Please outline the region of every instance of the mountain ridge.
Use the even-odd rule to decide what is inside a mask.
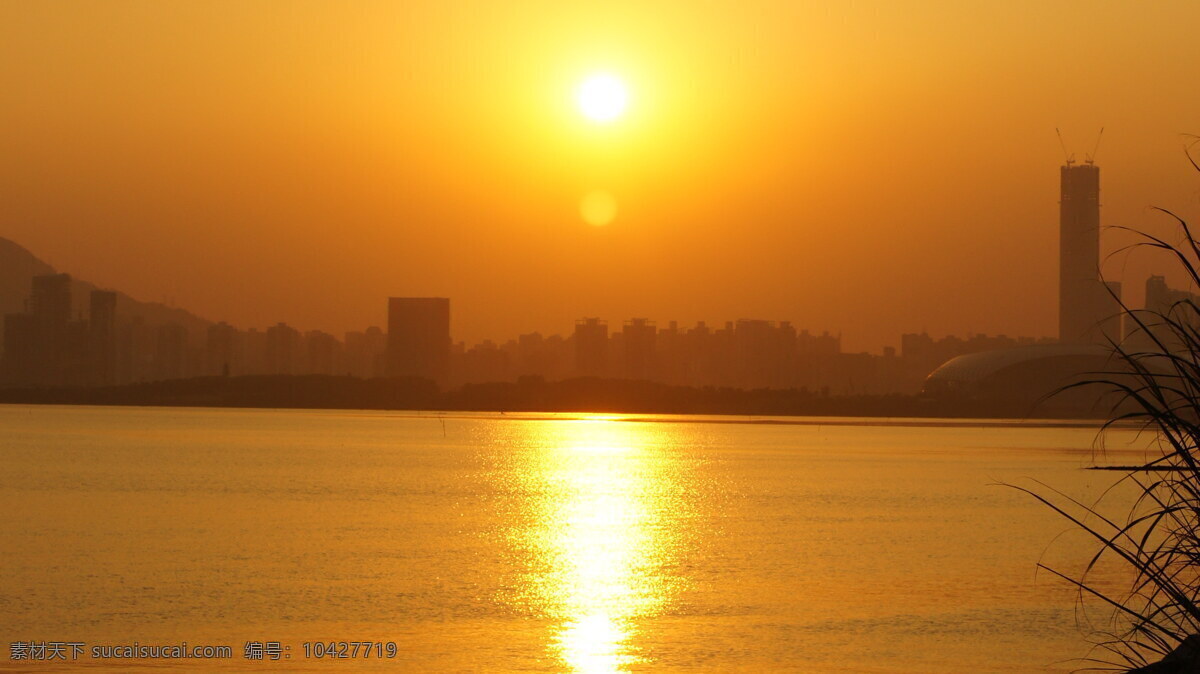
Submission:
[[[53,266],[43,261],[26,248],[8,238],[0,237],[0,317],[12,313],[25,312],[32,287],[32,278],[38,275],[60,273]],[[168,306],[161,303],[140,301],[121,291],[117,291],[117,316],[121,321],[139,317],[145,324],[152,327],[169,323],[176,323],[185,327],[188,332],[190,341],[197,342],[213,322],[182,308]],[[91,290],[104,289],[86,280],[75,278],[72,274],[71,289],[72,316],[76,318],[87,318]],[[0,348],[3,344],[3,332],[0,330]]]

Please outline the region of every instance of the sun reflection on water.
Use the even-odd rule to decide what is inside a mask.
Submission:
[[[532,516],[515,541],[528,558],[530,569],[521,592],[528,607],[552,619],[554,625],[549,647],[552,655],[573,672],[619,672],[647,660],[635,641],[638,620],[661,612],[678,589],[679,579],[667,570],[678,553],[679,533],[670,523],[679,516],[683,501],[677,470],[678,457],[671,454],[664,432],[649,425],[592,418],[537,424],[525,472]]]

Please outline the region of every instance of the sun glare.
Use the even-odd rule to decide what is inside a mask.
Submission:
[[[618,206],[615,198],[608,192],[601,190],[595,190],[585,195],[580,204],[580,212],[584,221],[593,226],[599,227],[611,223],[617,215]]]
[[[595,122],[606,123],[614,120],[622,115],[628,103],[628,94],[624,83],[614,75],[605,73],[593,75],[585,80],[578,89],[577,100],[581,110],[586,117]]]

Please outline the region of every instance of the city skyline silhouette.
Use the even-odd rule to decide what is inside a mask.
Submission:
[[[360,15],[330,6],[281,18],[265,7],[128,7],[115,11],[17,2],[2,9],[5,26],[20,26],[0,48],[6,67],[0,81],[18,103],[0,110],[9,143],[0,159],[0,232],[80,278],[245,326],[269,320],[339,334],[379,322],[379,296],[452,296],[461,312],[455,332],[468,343],[531,332],[560,333],[582,316],[709,322],[765,317],[844,334],[848,351],[878,351],[905,333],[1055,335],[1058,309],[1040,290],[1056,283],[1057,128],[1081,160],[1103,126],[1104,222],[1164,233],[1171,226],[1148,209],[1155,204],[1193,215],[1197,202],[1184,149],[1198,96],[1187,86],[1189,6],[1172,22],[1117,7],[1012,6],[986,20],[942,2],[916,6],[774,7],[759,13],[667,2],[647,13],[620,3],[588,11],[520,4],[503,16],[459,14],[450,8],[405,9],[369,3]],[[576,98],[580,84],[597,71],[620,77],[628,93],[622,116],[601,124],[581,113]],[[1149,263],[1108,262],[1106,275],[1133,278],[1127,291],[1137,307]],[[1105,256],[1129,241],[1105,232]],[[610,220],[598,227],[585,221],[584,205]],[[512,17],[538,16],[536,37]],[[1083,58],[1076,37],[1091,41]]]
[[[641,1],[330,0],[10,0],[0,3],[0,545],[0,670],[465,672],[774,672],[926,674],[1200,671],[1200,254],[1200,90],[1194,84],[1200,1],[1007,0]]]

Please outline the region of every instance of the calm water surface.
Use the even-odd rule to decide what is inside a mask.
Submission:
[[[788,423],[748,423],[740,418],[469,415],[360,412],[0,406],[0,670],[22,669],[7,653],[12,641],[73,641],[94,644],[230,644],[235,657],[224,661],[78,661],[75,669],[349,671],[377,670],[605,672],[633,670],[864,672],[1070,672],[1089,648],[1077,625],[1074,592],[1034,566],[1040,559],[1075,571],[1094,547],[1030,497],[994,483],[1039,480],[1076,496],[1095,499],[1117,474],[1081,469],[1095,461],[1126,464],[1142,458],[1147,442],[1127,432],[1108,433],[1106,456],[1094,456],[1095,427],[952,423],[856,423],[852,420],[774,420]],[[304,641],[392,641],[398,646],[394,660],[333,661],[303,658]],[[292,648],[287,664],[243,660],[246,641],[277,641]],[[41,662],[36,671],[72,669]]]

